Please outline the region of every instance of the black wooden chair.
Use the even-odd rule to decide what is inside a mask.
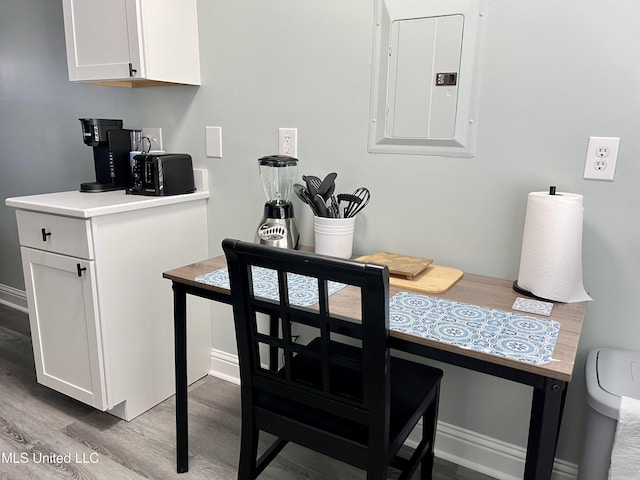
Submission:
[[[366,471],[368,480],[386,480],[389,466],[402,470],[400,480],[407,480],[421,466],[421,479],[431,479],[441,370],[391,356],[389,348],[389,272],[386,266],[375,265],[226,239],[222,243],[228,264],[241,377],[242,427],[238,480],[256,479],[289,441],[355,466]],[[361,322],[331,312],[330,281],[351,285],[359,289]],[[314,306],[299,306],[289,299],[293,278],[290,273],[317,278],[319,303]],[[271,300],[254,294],[253,265],[277,271],[278,300]],[[421,417],[423,421],[422,439],[408,459],[399,457],[398,451]],[[258,457],[259,431],[269,432],[278,439]],[[278,360],[279,366],[269,365],[269,358]],[[306,335],[314,338],[308,343],[301,341]],[[346,288],[334,295],[348,295]],[[277,357],[269,354],[277,350]]]

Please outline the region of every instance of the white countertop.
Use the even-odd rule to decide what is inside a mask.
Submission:
[[[88,193],[77,191],[72,191],[7,198],[5,202],[7,206],[21,209],[81,218],[87,218],[165,205],[174,204],[209,198],[208,181],[208,171],[203,169],[194,169],[194,177],[196,192],[188,194],[164,196],[127,195],[124,190],[95,193]]]

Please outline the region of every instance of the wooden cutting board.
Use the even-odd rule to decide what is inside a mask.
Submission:
[[[443,293],[449,289],[463,277],[463,271],[450,267],[431,264],[421,273],[411,279],[395,276],[390,276],[390,285],[398,288],[426,293]]]
[[[388,266],[390,274],[404,277],[410,279],[422,272],[432,263],[432,259],[403,255],[386,252],[378,252],[372,255],[364,256],[357,258],[358,261],[376,263]]]

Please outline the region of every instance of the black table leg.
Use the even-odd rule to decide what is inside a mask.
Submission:
[[[555,454],[566,393],[567,383],[549,378],[545,380],[543,388],[534,388],[533,395],[525,469],[524,480],[541,480],[550,479],[552,474]]]
[[[174,327],[175,357],[176,421],[176,441],[177,473],[188,472],[188,432],[187,397],[187,356],[186,311],[186,290],[174,281],[173,285],[174,297]]]

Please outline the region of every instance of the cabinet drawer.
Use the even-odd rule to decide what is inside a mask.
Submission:
[[[90,226],[90,220],[53,215],[21,210],[17,210],[16,214],[20,244],[41,250],[87,259],[93,259],[94,257]]]

